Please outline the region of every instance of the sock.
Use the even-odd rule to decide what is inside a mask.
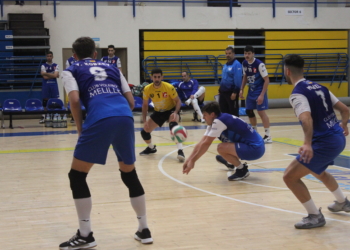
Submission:
[[[346,199],[341,189],[340,188],[339,186],[335,191],[332,192],[332,193],[336,199],[337,201],[337,202],[341,203],[345,202],[345,198]]]
[[[79,221],[79,227],[80,235],[84,237],[87,237],[91,231],[91,226],[90,217],[92,206],[91,196],[90,198],[74,199]]]
[[[265,134],[268,136],[270,136],[270,128],[264,128],[265,130]]]
[[[239,164],[241,165],[235,166],[237,169],[242,169],[244,167],[242,163]]]
[[[183,147],[182,143],[178,143],[177,144],[176,143],[178,150],[182,150],[183,148]]]
[[[150,144],[149,142],[148,147],[152,149],[154,148],[154,145],[151,143]]]
[[[130,198],[130,201],[133,208],[137,216],[137,217],[139,224],[138,231],[141,232],[144,228],[148,228],[147,221],[146,210],[145,199],[145,195],[141,195],[141,196]]]
[[[200,108],[198,104],[198,100],[197,99],[193,99],[192,101],[192,105],[195,111],[200,117],[202,119],[203,119],[203,115]]]
[[[307,209],[308,214],[319,214],[319,211],[316,206],[312,199],[310,199],[310,200],[304,203],[301,204],[305,207],[306,211]]]
[[[205,94],[205,88],[201,86],[201,88],[200,86],[198,90],[194,95],[195,99],[196,98],[200,97],[204,92]]]
[[[252,126],[255,131],[257,132],[258,131],[257,124],[256,126]]]

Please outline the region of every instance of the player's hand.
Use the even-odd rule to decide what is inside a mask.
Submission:
[[[243,90],[240,90],[239,95],[240,98],[243,99],[244,99],[243,92]]]
[[[183,165],[183,174],[188,174],[194,167],[194,162],[190,161],[186,161]]]
[[[264,100],[264,96],[262,96],[260,95],[256,101],[257,103],[257,105],[261,105],[262,104]]]
[[[313,157],[313,150],[311,145],[305,144],[301,147],[300,147],[299,151],[300,157],[300,161],[306,163],[310,163],[310,162]]]
[[[231,100],[235,100],[237,95],[236,93],[232,93],[231,96]]]
[[[193,99],[194,99],[194,95],[191,95],[190,98]]]
[[[169,122],[176,122],[177,118],[177,114],[175,112],[171,114],[169,118]]]
[[[347,136],[349,135],[349,131],[347,126],[346,125],[344,126],[341,122],[340,125],[344,131],[343,133],[346,137]]]

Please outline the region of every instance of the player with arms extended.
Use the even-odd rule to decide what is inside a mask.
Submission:
[[[329,205],[328,209],[333,212],[337,212],[341,211],[350,212],[350,203],[343,193],[334,177],[326,171],[328,166],[334,164],[334,159],[344,150],[346,143],[345,137],[349,134],[347,126],[349,118],[349,109],[341,102],[325,87],[314,82],[306,80],[303,76],[304,59],[300,55],[293,54],[285,57],[284,73],[288,84],[295,86],[289,99],[297,117],[300,121],[304,134],[304,142],[299,151],[299,155],[290,164],[285,171],[284,176],[284,181],[288,187],[302,204],[308,212],[308,216],[303,218],[301,221],[295,224],[295,228],[300,229],[307,229],[324,226],[326,222],[321,210],[317,208],[313,201],[307,188],[301,178],[309,174],[311,174],[322,182],[332,193],[336,200],[333,204]],[[339,110],[342,118],[340,124],[333,109]]]

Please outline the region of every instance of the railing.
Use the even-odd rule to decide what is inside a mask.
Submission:
[[[41,56],[14,56],[10,57],[0,57],[0,89],[24,89],[32,91],[32,90],[37,88],[40,89],[42,80],[41,73],[41,65],[45,62],[46,58]]]
[[[56,9],[57,2],[73,1],[77,2],[79,1],[92,2],[94,9],[94,16],[97,17],[97,2],[118,2],[126,4],[130,3],[133,7],[132,9],[133,17],[136,17],[136,6],[143,6],[149,3],[177,3],[182,6],[182,16],[185,17],[186,9],[186,4],[192,4],[190,5],[196,4],[200,5],[213,3],[218,4],[222,6],[227,6],[229,9],[229,14],[231,18],[233,15],[232,9],[237,6],[246,4],[249,5],[253,5],[258,7],[263,6],[271,6],[272,10],[272,15],[274,19],[276,16],[276,5],[295,4],[299,7],[308,6],[313,6],[314,10],[314,17],[316,18],[317,16],[319,5],[323,5],[330,4],[335,5],[340,7],[347,6],[350,4],[346,1],[340,2],[332,2],[316,0],[302,1],[288,1],[268,0],[259,2],[249,1],[244,1],[226,0],[216,1],[210,0],[206,1],[200,0],[56,0],[51,1],[53,5],[54,18],[57,14],[57,7]],[[4,0],[0,0],[0,7],[1,17],[3,17],[3,10]],[[37,0],[26,0],[26,2],[31,1],[39,2]],[[42,2],[43,1],[39,0],[41,6]]]

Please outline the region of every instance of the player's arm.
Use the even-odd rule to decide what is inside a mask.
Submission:
[[[54,73],[47,73],[46,70],[44,72],[42,69],[41,74],[42,75],[44,79],[50,79],[59,78],[59,74],[58,65]]]
[[[241,99],[244,99],[244,94],[243,96],[244,92],[244,88],[247,82],[247,76],[248,75],[244,74],[243,75],[242,83],[239,95]]]
[[[129,85],[125,78],[121,73],[120,75],[121,85],[121,89],[124,96],[128,102],[130,109],[133,110],[134,108],[135,102]]]
[[[177,95],[176,97],[172,99],[175,103],[176,104],[175,109],[175,110],[171,115],[169,119],[169,123],[171,121],[177,121],[177,119],[176,119],[180,111],[181,107],[181,101],[179,97]]]
[[[183,172],[184,174],[188,174],[194,167],[195,163],[209,148],[213,141],[214,141],[215,137],[205,136],[203,136],[203,138],[201,140],[195,147],[189,158],[187,159],[183,166]]]
[[[198,91],[199,85],[197,80],[196,79],[192,79],[193,83],[193,88],[191,94],[191,98],[194,99],[194,94]]]
[[[143,99],[142,108],[142,120],[145,124],[146,120],[148,111],[148,97],[147,99]]]
[[[123,73],[122,72],[122,68],[120,59],[119,57],[116,63],[116,67],[117,66],[121,73],[122,75]]]
[[[347,125],[348,124],[349,116],[349,110],[347,106],[336,98],[330,91],[331,101],[332,99],[333,108],[339,111],[341,115],[341,120],[340,125],[343,129],[344,130],[344,134],[346,137],[349,133]]]
[[[263,88],[257,100],[257,104],[260,105],[262,104],[264,100],[264,96],[267,91],[269,83],[270,83],[267,70],[265,66],[265,64],[261,63],[259,66],[259,70],[260,74],[263,78],[264,79],[264,83]]]
[[[239,94],[240,92],[242,81],[242,67],[241,63],[240,63],[236,60],[234,63],[233,68],[234,66],[234,90],[231,96],[231,100],[235,100]]]

